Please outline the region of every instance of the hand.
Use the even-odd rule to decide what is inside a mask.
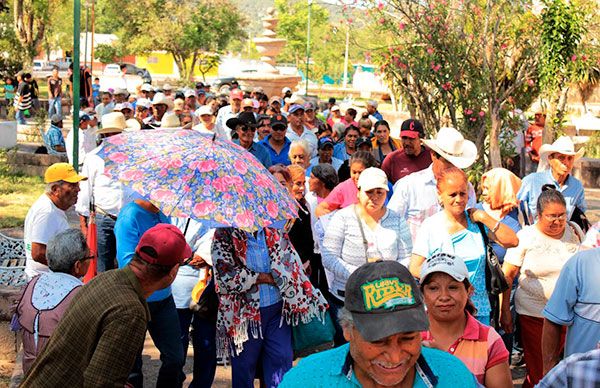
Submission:
[[[479,222],[483,223],[483,221],[486,215],[485,211],[479,209],[471,208],[467,210],[469,214],[471,221],[475,223]]]
[[[512,333],[513,331],[513,322],[512,315],[510,311],[510,309],[501,309],[500,314],[500,324],[503,330],[507,333]]]
[[[262,284],[267,284],[276,285],[275,281],[271,273],[259,273],[256,282],[257,285]]]
[[[204,259],[198,255],[196,254],[194,254],[192,260],[188,263],[190,266],[197,267],[203,267],[208,265]]]

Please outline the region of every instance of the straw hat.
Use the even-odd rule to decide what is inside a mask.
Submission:
[[[156,93],[152,101],[152,104],[155,105],[163,104],[167,106],[169,111],[173,109],[173,100],[164,95],[164,93]]]
[[[171,112],[167,112],[162,118],[160,128],[179,128],[181,124],[180,123],[179,117],[175,113]]]
[[[124,132],[132,132],[141,130],[141,125],[137,119],[132,119],[134,118],[126,120],[127,128],[124,129]]]
[[[465,169],[471,166],[475,161],[477,157],[477,147],[473,142],[466,140],[460,132],[454,128],[448,127],[442,127],[438,132],[435,139],[430,139],[421,141],[428,147],[436,152],[448,161],[458,168]]]
[[[127,130],[132,130],[133,128],[129,127],[124,115],[120,112],[112,112],[103,115],[101,121],[102,127],[97,130],[95,134],[116,133],[120,133]]]

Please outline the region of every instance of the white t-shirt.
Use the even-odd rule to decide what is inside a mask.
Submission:
[[[49,271],[48,267],[33,260],[31,252],[32,247],[32,243],[37,243],[47,245],[50,240],[57,234],[69,228],[67,217],[65,212],[54,205],[54,204],[46,194],[42,194],[29,210],[25,219],[24,232],[24,236],[26,260],[26,265],[25,272],[29,280],[41,273]]]
[[[515,305],[517,313],[534,317],[543,318],[542,312],[554,289],[560,273],[566,261],[578,251],[580,242],[578,232],[568,223],[561,239],[554,239],[542,233],[535,224],[525,227],[517,233],[519,240],[519,246],[507,250],[504,261],[510,264],[520,267],[519,283],[515,296]]]

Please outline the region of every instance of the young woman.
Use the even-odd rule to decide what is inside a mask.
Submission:
[[[373,153],[378,162],[382,163],[386,156],[390,153],[398,149],[402,149],[400,142],[394,139],[390,135],[390,127],[387,121],[383,120],[375,122],[374,129],[374,133],[375,135],[372,140],[373,149]]]

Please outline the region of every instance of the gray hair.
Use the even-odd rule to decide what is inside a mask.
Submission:
[[[337,122],[339,123],[335,123],[332,128],[332,131],[337,134],[337,137],[338,139],[343,136],[344,132],[345,132],[346,128],[345,124],[341,122]]]
[[[341,307],[338,311],[338,318],[340,326],[344,329],[349,328],[347,329],[354,327],[354,321],[351,312],[346,309],[345,307]]]
[[[46,253],[49,268],[54,272],[70,273],[75,263],[85,258],[89,252],[85,237],[79,229],[71,228],[59,233],[50,240],[47,246]]]
[[[298,139],[300,140],[295,140],[291,142],[288,154],[288,157],[291,157],[292,149],[295,147],[299,147],[303,149],[304,153],[307,157],[310,157],[310,152],[309,145],[307,141],[303,139]]]
[[[47,183],[45,187],[45,192],[46,194],[50,194],[55,186],[59,186],[63,184],[64,182],[63,180],[59,180],[59,181]]]

